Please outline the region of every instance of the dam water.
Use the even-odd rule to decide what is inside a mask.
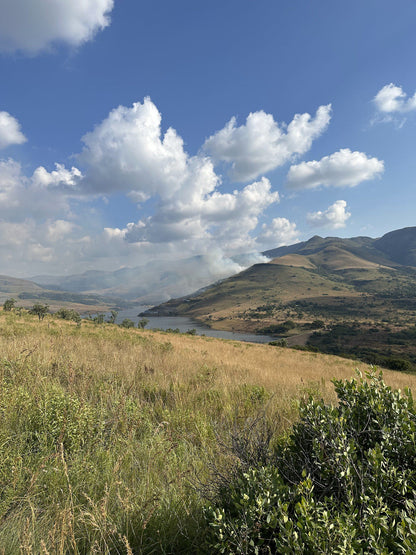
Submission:
[[[267,335],[261,335],[228,331],[216,330],[212,329],[197,322],[188,317],[180,316],[146,316],[148,323],[145,329],[159,329],[163,330],[172,329],[179,329],[180,333],[185,333],[189,330],[195,330],[197,335],[203,335],[211,337],[234,340],[259,343],[267,343],[277,338]],[[142,317],[137,315],[151,307],[149,306],[136,306],[131,308],[119,311],[116,321],[119,325],[124,319],[128,318],[136,324]]]

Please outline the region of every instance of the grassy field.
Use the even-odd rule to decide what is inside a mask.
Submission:
[[[41,322],[29,314],[0,313],[0,554],[122,553],[204,553],[203,544],[206,527],[202,511],[207,502],[201,484],[209,483],[213,466],[225,473],[233,455],[224,447],[234,429],[242,433],[261,413],[274,426],[276,437],[289,428],[296,418],[300,399],[311,394],[334,400],[331,379],[352,377],[356,366],[352,361],[308,352],[201,337],[125,329],[109,324],[98,325],[84,321],[81,326],[48,316]],[[416,387],[416,376],[386,371],[385,381],[397,388]],[[360,363],[360,371],[369,368]]]

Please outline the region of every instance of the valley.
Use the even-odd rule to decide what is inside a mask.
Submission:
[[[63,306],[86,315],[122,310],[140,311],[139,306],[171,296],[171,300],[145,311],[143,316],[176,318],[185,317],[204,328],[227,334],[252,334],[270,338],[292,347],[340,355],[393,369],[416,371],[415,333],[416,313],[416,227],[392,231],[379,239],[360,237],[346,239],[314,236],[308,241],[263,252],[270,261],[256,264],[188,295],[176,298],[175,291],[195,291],[191,284],[201,284],[201,277],[209,261],[209,257],[196,257],[172,264],[154,263],[154,280],[150,279],[151,265],[108,272],[90,271],[82,274],[63,277],[36,276],[29,281],[0,275],[0,303],[11,297],[16,298],[18,307],[29,308],[35,303],[47,304],[53,313]],[[196,266],[200,271],[193,275]]]

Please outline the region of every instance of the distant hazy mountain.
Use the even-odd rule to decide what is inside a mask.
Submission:
[[[171,261],[155,260],[145,265],[133,268],[123,268],[112,272],[106,271],[88,271],[82,274],[66,276],[59,276],[39,275],[29,279],[44,287],[87,294],[96,294],[118,297],[145,304],[157,303],[178,296],[191,293],[218,280],[236,273],[249,265],[246,258],[235,261],[222,258],[215,254],[196,256],[191,258]],[[255,259],[262,259],[261,255],[255,255]]]
[[[115,307],[123,305],[123,301],[119,299],[113,299],[108,297],[104,298],[97,295],[79,293],[74,291],[52,290],[46,286],[42,286],[29,280],[16,278],[9,276],[0,276],[0,305],[8,298],[15,298],[18,306],[31,307],[35,302],[45,303],[49,305],[52,311],[65,306],[84,312],[91,311],[89,312],[108,310]]]
[[[28,280],[16,278],[9,276],[0,275],[0,299],[10,297],[16,296],[23,291],[37,293],[42,291],[44,289],[42,287]]]

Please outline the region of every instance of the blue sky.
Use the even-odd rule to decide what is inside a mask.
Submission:
[[[416,7],[414,0],[384,1],[290,0],[154,1],[113,0],[0,0],[0,239],[1,273],[24,276],[46,273],[59,274],[142,265],[153,259],[185,258],[200,254],[208,256],[215,277],[240,269],[230,258],[304,240],[313,235],[379,236],[394,229],[415,225],[415,180],[416,86],[414,26]]]

